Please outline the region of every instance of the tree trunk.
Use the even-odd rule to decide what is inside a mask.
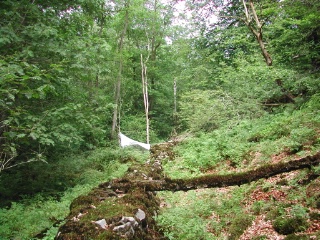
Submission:
[[[270,55],[266,49],[263,40],[262,29],[262,25],[258,17],[252,1],[253,0],[250,0],[249,4],[251,12],[251,15],[250,13],[248,10],[245,0],[242,0],[245,12],[245,17],[244,21],[247,26],[254,35],[258,42],[263,56],[268,66],[272,66],[272,59]],[[256,27],[252,26],[252,15],[254,19],[255,23],[255,26]]]
[[[174,131],[175,133],[178,124],[176,123],[178,122],[177,119],[177,82],[175,78],[174,80],[173,87],[174,98],[174,102],[173,117],[174,127]]]
[[[119,67],[118,71],[117,80],[115,87],[115,108],[114,108],[112,124],[111,137],[113,140],[116,136],[116,129],[118,122],[118,116],[120,112],[120,108],[121,90],[122,73],[123,69],[123,58],[122,53],[124,44],[124,40],[127,30],[129,20],[128,3],[127,1],[125,8],[126,6],[126,12],[125,16],[124,25],[120,38],[118,49],[119,57]]]
[[[149,106],[148,89],[147,72],[147,67],[145,63],[143,61],[143,57],[141,53],[141,67],[142,71],[141,73],[142,83],[143,95],[145,112],[146,122],[146,141],[148,145],[150,141],[149,136]]]
[[[278,174],[293,171],[299,169],[308,168],[320,164],[320,151],[318,153],[312,156],[308,156],[300,159],[282,163],[265,165],[252,170],[245,171],[245,172],[225,174],[222,175],[218,174],[211,174],[189,179],[169,179],[169,178],[157,180],[146,180],[132,181],[125,179],[117,180],[108,184],[111,189],[121,189],[126,191],[135,187],[143,188],[147,191],[184,191],[193,190],[201,188],[214,188],[238,185],[244,184],[264,178],[268,178]]]
[[[157,50],[161,45],[161,41],[157,41],[157,35],[162,35],[162,33],[154,26],[156,25],[152,25],[151,32],[151,38],[150,43],[147,44],[150,45],[149,53],[150,57],[150,60],[149,65],[152,70],[149,72],[150,88],[150,89],[154,89],[155,84],[156,80],[156,77],[154,73],[154,70],[156,66],[157,54]],[[152,111],[154,108],[155,103],[156,105],[156,100],[153,95],[149,96],[149,111]],[[154,17],[159,10],[158,9],[157,3],[158,5],[158,0],[154,0],[153,4]],[[155,24],[157,20],[158,19],[153,18]],[[150,115],[149,118],[151,117]]]

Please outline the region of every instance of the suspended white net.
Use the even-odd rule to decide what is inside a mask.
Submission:
[[[150,144],[142,143],[129,138],[123,134],[119,132],[120,144],[122,148],[129,146],[139,146],[144,149],[149,150],[150,150]]]

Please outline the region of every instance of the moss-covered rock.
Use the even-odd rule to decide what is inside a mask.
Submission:
[[[133,159],[130,167],[124,177],[110,182],[102,183],[85,196],[81,196],[74,200],[70,207],[70,213],[65,224],[60,227],[58,235],[56,237],[57,240],[77,239],[151,239],[165,239],[161,232],[157,227],[153,218],[159,209],[160,201],[154,192],[148,191],[143,187],[139,186],[143,181],[154,181],[164,178],[162,171],[161,160],[165,157],[172,157],[172,149],[173,143],[163,144],[156,147],[152,147],[152,157],[147,162],[142,163]],[[113,188],[110,186],[120,186]],[[166,151],[169,153],[162,153]]]

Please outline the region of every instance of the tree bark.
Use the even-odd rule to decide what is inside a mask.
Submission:
[[[262,29],[262,25],[258,17],[252,1],[252,0],[249,1],[249,4],[252,15],[255,22],[255,26],[256,27],[252,26],[252,21],[250,12],[248,10],[245,0],[242,0],[244,8],[245,13],[245,17],[244,21],[247,26],[254,35],[259,45],[263,56],[268,66],[272,66],[272,59],[270,55],[266,49],[265,45],[263,41]]]
[[[288,172],[317,165],[320,163],[320,151],[317,154],[299,159],[281,163],[262,166],[252,170],[244,171],[246,172],[223,174],[224,175],[214,174],[206,175],[190,179],[169,179],[169,178],[157,180],[145,180],[131,181],[128,179],[123,179],[114,181],[109,184],[110,189],[121,189],[125,191],[135,187],[143,188],[147,191],[185,191],[203,188],[214,188],[238,185],[240,185],[252,182],[262,178],[268,178],[281,173]]]
[[[150,141],[149,138],[149,102],[148,89],[147,72],[147,68],[146,63],[143,62],[143,57],[141,53],[141,70],[142,68],[141,75],[142,81],[143,95],[145,112],[146,122],[146,142],[148,145]]]

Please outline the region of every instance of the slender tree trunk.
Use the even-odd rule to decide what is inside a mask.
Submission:
[[[126,9],[126,12],[125,17],[123,30],[121,34],[119,43],[118,47],[119,59],[119,68],[117,77],[117,81],[115,87],[115,108],[114,108],[112,124],[111,137],[113,140],[116,136],[116,129],[118,121],[118,115],[120,111],[121,88],[122,75],[123,69],[123,60],[122,55],[124,43],[124,39],[126,34],[128,25],[129,17],[128,9]],[[128,3],[126,3],[126,8],[128,8]]]
[[[149,107],[148,90],[147,72],[147,68],[146,65],[143,61],[143,57],[141,53],[141,67],[142,71],[141,75],[142,81],[143,94],[145,111],[146,121],[146,139],[148,145],[150,141],[149,136]]]
[[[149,72],[150,88],[150,89],[154,89],[156,78],[155,74],[153,69],[156,67],[157,53],[157,49],[160,47],[161,43],[160,41],[157,41],[157,35],[161,35],[161,33],[157,29],[155,25],[152,25],[151,32],[151,37],[149,45],[150,47],[149,52],[150,50],[150,60],[149,65],[152,69],[153,70]],[[154,18],[154,22],[155,24],[157,20],[155,16],[158,11],[158,0],[154,0],[153,4]],[[154,107],[155,103],[155,99],[152,95],[150,96],[149,97],[149,110],[152,111]]]
[[[174,81],[173,87],[174,97],[174,109],[173,116],[174,124],[174,128],[178,127],[177,126],[177,83],[175,78]]]

